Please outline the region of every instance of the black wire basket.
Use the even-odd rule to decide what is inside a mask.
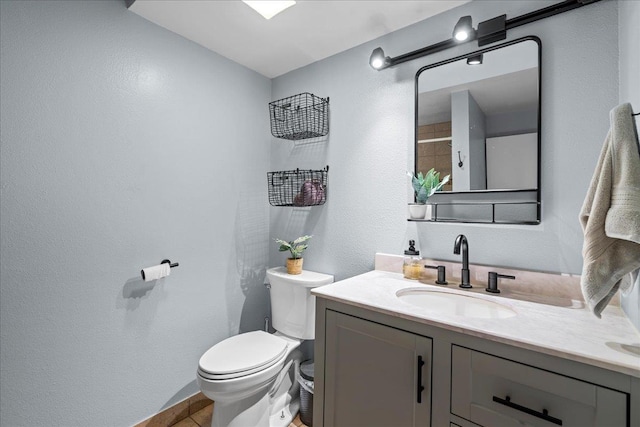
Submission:
[[[326,201],[327,191],[328,165],[325,169],[319,170],[299,170],[268,172],[268,189],[269,203],[273,206],[295,206],[299,207],[323,205]]]
[[[269,103],[271,132],[274,137],[283,139],[294,140],[299,140],[325,136],[329,133],[328,117],[329,113],[329,98],[324,99],[307,92],[274,101]]]

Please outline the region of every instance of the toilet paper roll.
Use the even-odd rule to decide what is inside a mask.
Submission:
[[[156,280],[170,275],[171,269],[169,263],[165,263],[150,267],[144,268],[140,271],[145,282]]]

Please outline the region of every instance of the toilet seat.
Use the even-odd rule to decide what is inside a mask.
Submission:
[[[266,369],[276,364],[286,356],[288,347],[287,341],[277,336],[261,331],[253,331],[228,338],[213,346],[200,358],[198,372],[203,378],[211,380],[223,380],[243,377]]]

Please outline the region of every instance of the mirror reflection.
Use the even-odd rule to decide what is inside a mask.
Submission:
[[[509,222],[539,222],[539,121],[539,44],[536,38],[527,38],[426,67],[418,72],[417,78],[416,99],[416,133],[415,172],[426,172],[432,168],[444,175],[451,174],[451,179],[434,202],[430,199],[429,203],[447,203],[446,193],[456,194],[455,199],[460,203],[460,193],[485,193],[484,197],[476,195],[470,199],[491,202],[498,192],[501,206],[506,212],[509,199],[503,193],[512,191],[525,192],[531,203],[524,218],[510,216]],[[456,216],[449,213],[446,219],[455,220]],[[497,218],[479,218],[483,221],[493,221]],[[522,203],[524,199],[516,197],[517,203]]]

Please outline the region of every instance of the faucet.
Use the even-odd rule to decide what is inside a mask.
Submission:
[[[457,255],[460,254],[460,250],[462,246],[462,268],[461,272],[462,280],[459,287],[464,288],[472,288],[470,281],[470,273],[468,261],[468,242],[466,236],[462,234],[457,236],[455,241],[453,253]]]

